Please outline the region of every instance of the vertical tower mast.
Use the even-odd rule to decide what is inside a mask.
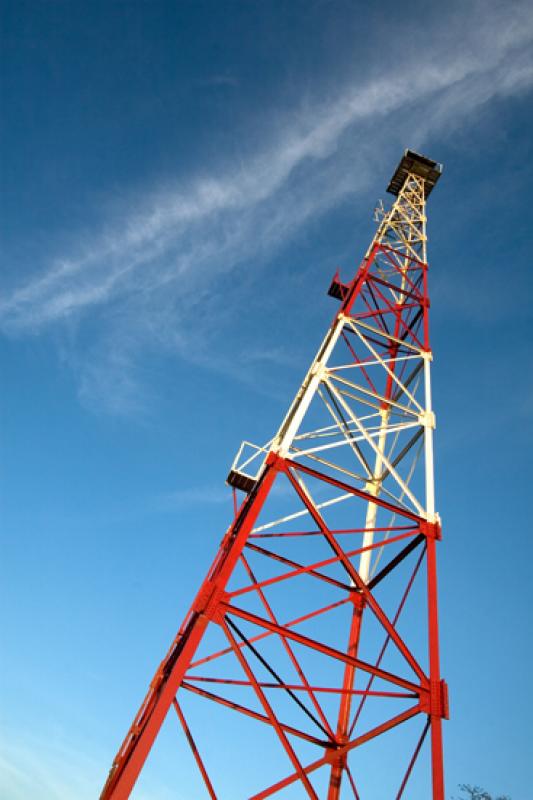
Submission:
[[[382,211],[378,230],[352,282],[343,284],[337,273],[328,291],[341,305],[275,437],[261,448],[243,442],[228,477],[228,484],[245,496],[193,605],[159,670],[114,762],[101,796],[103,800],[128,798],[162,724],[172,706],[185,733],[209,798],[325,797],[363,797],[362,788],[372,785],[381,797],[402,797],[427,733],[431,729],[431,789],[433,800],[444,800],[441,721],[447,714],[447,692],[440,675],[436,583],[436,542],[440,537],[440,523],[434,507],[433,432],[435,421],[431,403],[425,204],[442,171],[436,162],[406,150],[387,190],[397,197],[389,212]],[[254,740],[249,724],[269,733],[285,755],[290,773],[279,778],[267,755],[259,760],[248,788],[225,773],[215,777],[192,733],[195,713],[192,700],[225,710],[249,726],[240,736],[231,727],[236,764]],[[425,721],[402,770],[395,745],[386,770],[399,773],[395,789],[368,768],[364,744],[388,739],[401,724],[406,744],[418,715]],[[409,646],[400,626],[423,564],[426,569],[426,620],[421,619],[418,598]],[[224,734],[225,722],[209,731],[211,739]],[[422,652],[419,631],[426,629],[426,653]],[[188,702],[187,718],[177,691]]]

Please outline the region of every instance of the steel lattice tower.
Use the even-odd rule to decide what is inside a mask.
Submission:
[[[447,691],[439,669],[436,550],[441,528],[434,501],[433,440],[435,417],[432,410],[426,244],[426,200],[442,172],[440,164],[407,150],[387,189],[397,198],[389,211],[377,208],[378,230],[351,283],[342,283],[337,272],[328,292],[341,304],[276,436],[263,447],[243,443],[227,479],[234,492],[245,495],[213,563],[173,643],[152,680],[148,693],[115,759],[101,796],[103,800],[128,798],[167,714],[181,725],[201,775],[196,796],[228,798],[328,798],[401,798],[420,752],[431,751],[425,765],[417,763],[418,780],[429,782],[424,796],[444,800],[441,720],[447,717]],[[429,731],[430,748],[422,748]]]

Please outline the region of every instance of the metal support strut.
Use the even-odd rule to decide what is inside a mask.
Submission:
[[[442,720],[448,717],[447,687],[440,674],[437,591],[437,544],[441,539],[441,527],[435,504],[433,434],[436,423],[432,405],[426,218],[426,201],[441,175],[441,165],[407,149],[387,188],[396,198],[387,212],[381,204],[377,231],[351,281],[344,283],[337,272],[327,293],[340,303],[315,357],[275,436],[260,448],[244,441],[226,479],[233,491],[233,519],[191,608],[153,679],[144,700],[116,756],[100,800],[127,800],[170,710],[176,715],[191,757],[180,756],[182,770],[198,770],[194,797],[263,800],[294,786],[295,797],[364,799],[369,787],[381,797],[399,800],[428,748],[431,779],[423,796],[444,800]],[[425,565],[426,586],[411,608],[410,625],[416,615],[416,630],[405,630],[401,620]],[[381,747],[383,771],[369,773],[364,748],[370,740]],[[417,651],[421,631],[426,631],[426,653]],[[389,732],[397,727],[402,733],[391,748]],[[207,703],[213,712],[208,730],[205,724]],[[232,716],[231,727],[221,722],[223,713]]]

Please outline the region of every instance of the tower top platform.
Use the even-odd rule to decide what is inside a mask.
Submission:
[[[404,154],[395,171],[386,190],[392,194],[397,196],[401,190],[409,172],[413,173],[423,178],[425,182],[425,196],[428,196],[437,182],[442,172],[442,165],[426,157],[411,150],[406,149]]]

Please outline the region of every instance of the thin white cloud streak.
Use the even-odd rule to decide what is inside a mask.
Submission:
[[[417,103],[435,95],[436,105],[428,110],[430,122],[424,124],[426,136],[430,125],[461,119],[473,103],[487,102],[499,94],[511,94],[532,84],[532,58],[522,51],[514,62],[513,55],[533,39],[532,15],[524,12],[522,18],[498,19],[495,30],[487,21],[472,49],[459,57],[434,52],[431,61],[412,61],[392,75],[384,75],[356,88],[351,87],[333,102],[316,108],[283,131],[273,146],[257,156],[237,172],[221,178],[201,179],[182,190],[159,197],[150,208],[134,214],[115,230],[98,237],[89,250],[77,258],[61,259],[43,274],[15,290],[0,305],[0,318],[8,328],[33,328],[106,301],[148,282],[149,288],[186,277],[197,267],[211,261],[220,250],[231,266],[239,249],[239,260],[254,250],[256,243],[252,240],[243,241],[242,233],[231,218],[244,212],[249,218],[251,210],[282,193],[296,170],[307,160],[323,161],[332,155],[345,132],[354,125],[399,112],[406,103]],[[331,205],[337,193],[333,190],[324,196],[315,196],[306,213],[296,208],[286,222],[285,228],[296,229],[310,214]],[[168,268],[142,275],[142,268],[173,248],[182,251]],[[216,222],[219,215],[230,216],[221,232]],[[214,221],[214,235],[205,230]],[[212,267],[215,272],[224,269],[220,264]],[[491,39],[490,50],[483,45]]]
[[[162,511],[172,511],[187,506],[195,506],[216,505],[227,504],[229,508],[232,502],[231,491],[226,487],[217,486],[205,487],[198,486],[196,487],[187,487],[168,492],[157,497],[155,503],[158,509]]]
[[[246,163],[220,170],[217,177],[192,179],[187,186],[160,192],[100,235],[96,234],[82,252],[73,257],[56,259],[44,272],[4,295],[0,305],[0,325],[11,334],[32,333],[59,321],[84,319],[90,311],[113,308],[104,321],[100,314],[100,338],[84,356],[80,377],[80,395],[87,402],[105,403],[114,411],[139,409],[144,401],[133,376],[137,355],[144,346],[168,348],[201,365],[231,371],[236,369],[209,355],[209,350],[198,337],[191,348],[191,330],[198,331],[197,317],[212,304],[217,281],[241,265],[264,263],[311,219],[366,188],[377,154],[395,154],[405,143],[421,149],[428,138],[458,129],[485,103],[529,89],[533,84],[533,10],[526,6],[492,6],[482,4],[458,20],[445,36],[432,31],[430,48],[408,55],[396,70],[347,87],[332,100],[279,120],[268,144]],[[215,313],[219,323],[230,311],[218,304]],[[122,377],[113,383],[112,374],[118,370]]]
[[[93,800],[99,795],[106,777],[108,754],[99,751],[91,740],[79,740],[77,747],[54,729],[39,734],[31,733],[23,737],[13,732],[0,745],[0,797],[6,800]],[[180,792],[177,796],[175,787],[171,789],[151,779],[135,790],[135,797],[139,800],[187,800]]]
[[[158,511],[167,512],[172,512],[186,507],[195,506],[199,507],[225,505],[229,508],[233,508],[232,489],[227,486],[211,486],[205,487],[199,486],[184,487],[158,495],[154,500],[154,505]],[[281,483],[276,483],[273,488],[273,496],[278,497],[293,496],[292,488]],[[254,468],[259,468],[259,461]]]
[[[0,795],[11,800],[27,800],[33,797],[43,800],[71,800],[75,797],[79,800],[89,800],[94,797],[101,780],[101,766],[96,760],[73,748],[60,743],[40,740],[29,735],[25,743],[12,738],[4,743],[0,757]]]

